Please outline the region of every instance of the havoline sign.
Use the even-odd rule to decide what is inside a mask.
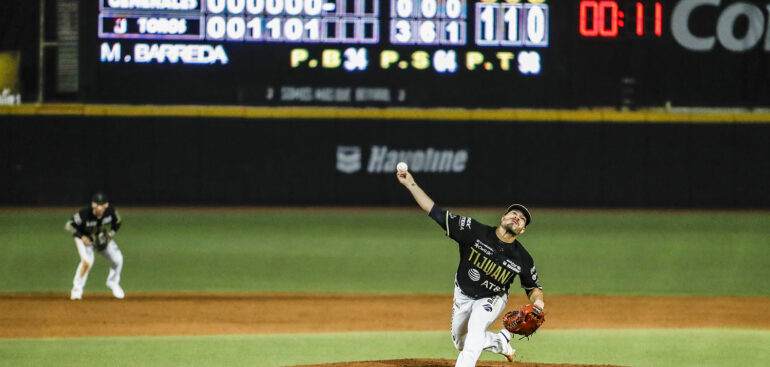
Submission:
[[[368,174],[395,173],[397,162],[406,162],[409,166],[409,170],[413,172],[438,173],[462,173],[466,171],[469,159],[468,149],[437,149],[432,147],[413,149],[391,149],[384,145],[372,145],[367,150],[369,154],[365,156],[361,146],[337,146],[336,170],[346,174],[353,174],[364,169]]]

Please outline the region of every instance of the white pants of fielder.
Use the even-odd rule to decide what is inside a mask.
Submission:
[[[498,333],[488,332],[487,328],[496,320],[505,308],[508,298],[508,294],[480,299],[474,299],[462,293],[459,287],[455,285],[451,333],[455,348],[460,351],[455,367],[474,367],[483,350],[499,354],[508,353],[513,353],[513,349],[509,343],[511,335],[508,331],[503,329]]]
[[[80,261],[73,279],[73,287],[71,293],[71,299],[80,299],[90,271],[93,266],[95,258],[94,251],[98,252],[110,261],[110,268],[106,284],[112,291],[115,298],[123,298],[124,296],[122,289],[119,284],[123,263],[123,257],[121,252],[115,241],[112,239],[104,250],[95,250],[94,245],[86,246],[81,239],[75,238],[77,250],[80,257]]]

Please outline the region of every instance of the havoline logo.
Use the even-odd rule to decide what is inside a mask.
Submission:
[[[432,148],[408,150],[390,149],[386,146],[375,145],[370,147],[370,152],[366,166],[366,172],[371,174],[384,173],[395,173],[397,162],[406,162],[409,166],[409,171],[417,173],[421,172],[434,173],[461,173],[466,171],[469,156],[468,149],[436,149]],[[336,167],[338,171],[349,174],[361,171],[363,159],[361,146],[338,146]]]
[[[370,155],[367,166],[367,172],[372,173],[390,173],[395,172],[397,163],[402,161],[407,163],[411,172],[446,173],[460,173],[465,171],[468,163],[469,155],[467,149],[449,150],[441,150],[432,148],[412,150],[398,150],[390,149],[386,146],[378,146],[376,145],[371,147]]]
[[[338,171],[348,174],[355,173],[361,169],[361,148],[357,146],[337,146],[337,158],[336,167]]]

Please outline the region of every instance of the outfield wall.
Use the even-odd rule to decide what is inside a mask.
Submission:
[[[574,112],[531,112],[501,116],[476,111],[427,113],[423,110],[404,111],[296,109],[230,113],[221,112],[157,113],[118,114],[107,108],[100,113],[61,111],[29,113],[22,109],[0,111],[0,205],[81,205],[93,190],[104,189],[121,205],[407,205],[414,203],[393,177],[395,161],[407,160],[420,185],[439,202],[449,205],[501,205],[516,201],[538,206],[581,207],[691,207],[770,208],[770,123],[760,115],[746,118],[682,115],[597,114]]]

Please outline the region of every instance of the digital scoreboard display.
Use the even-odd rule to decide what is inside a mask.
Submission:
[[[535,0],[484,1],[462,0],[98,0],[98,5],[85,9],[85,18],[90,20],[82,43],[85,99],[99,102],[181,104],[404,106],[435,107],[558,107],[697,105],[766,105],[767,85],[751,85],[752,81],[767,81],[770,46],[770,4],[722,0],[635,1],[605,0],[557,1]]]

